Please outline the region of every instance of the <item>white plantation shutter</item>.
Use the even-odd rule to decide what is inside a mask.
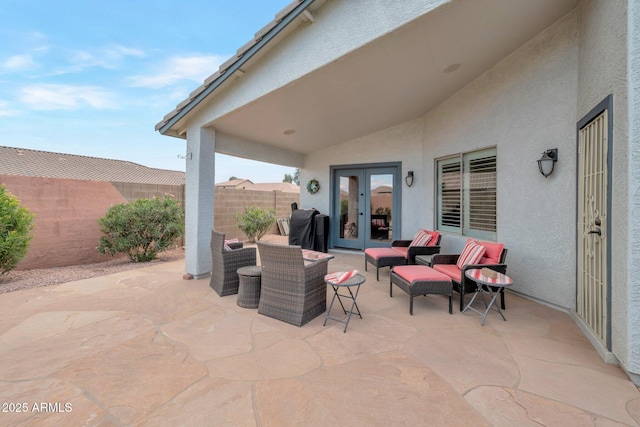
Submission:
[[[497,195],[497,163],[496,148],[467,153],[438,161],[437,191],[438,229],[445,231],[450,231],[473,237],[491,240],[495,240],[497,227],[497,211],[496,207]]]
[[[464,156],[465,183],[464,188],[464,203],[465,209],[463,234],[483,238],[495,238],[496,226],[496,160],[495,149],[468,154]]]
[[[460,157],[440,161],[438,165],[438,229],[459,232],[461,224],[462,182],[462,166],[460,162]]]

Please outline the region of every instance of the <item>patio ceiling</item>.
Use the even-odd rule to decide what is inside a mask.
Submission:
[[[304,155],[420,117],[471,82],[536,35],[575,8],[579,0],[468,0],[452,2],[429,13],[337,60],[212,122],[218,132]]]

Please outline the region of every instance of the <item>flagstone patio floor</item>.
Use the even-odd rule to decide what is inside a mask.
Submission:
[[[323,327],[324,315],[299,328],[236,305],[236,296],[218,297],[206,280],[183,280],[184,261],[149,266],[112,275],[0,295],[0,425],[5,426],[129,426],[344,426],[599,426],[640,425],[640,393],[620,367],[604,363],[567,314],[509,293],[506,297],[506,321],[491,312],[483,328],[477,313],[457,311],[455,295],[453,316],[448,313],[448,298],[437,295],[415,298],[414,315],[409,315],[409,297],[396,288],[390,298],[388,269],[381,270],[379,282],[372,267],[365,274],[363,254],[336,253],[328,271],[358,269],[367,277],[357,301],[364,319],[353,317],[345,334],[341,323],[330,321]]]

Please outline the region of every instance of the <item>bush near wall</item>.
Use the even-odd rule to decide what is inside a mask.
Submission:
[[[254,206],[268,211],[274,209],[276,213],[276,218],[288,217],[291,213],[291,204],[295,202],[300,204],[300,197],[299,193],[294,193],[278,191],[260,191],[237,189],[230,189],[216,188],[214,194],[215,199],[214,208],[214,228],[219,231],[225,234],[226,238],[237,238],[241,240],[248,240],[248,237],[237,228],[237,215],[243,213],[246,207]],[[277,223],[268,230],[268,234],[279,234]]]
[[[112,257],[97,253],[96,247],[101,236],[98,219],[104,216],[111,205],[168,193],[172,193],[182,202],[184,198],[183,186],[138,184],[52,178],[48,178],[8,175],[0,175],[0,183],[6,184],[6,189],[20,199],[22,204],[35,214],[33,236],[27,256],[17,265],[16,270],[20,270],[88,264],[111,260]]]
[[[35,214],[33,237],[26,257],[17,265],[16,270],[88,264],[112,260],[110,256],[97,253],[96,247],[101,236],[98,219],[104,216],[112,204],[128,202],[143,198],[172,194],[184,204],[184,186],[119,183],[52,178],[0,175],[0,183],[5,183],[7,190],[20,199],[22,204]],[[292,202],[300,203],[299,193],[286,193],[279,191],[259,191],[215,188],[214,226],[229,238],[248,239],[237,227],[236,215],[249,206],[256,206],[266,210],[275,209],[277,218],[288,217],[291,213]],[[279,234],[275,224],[268,233]]]

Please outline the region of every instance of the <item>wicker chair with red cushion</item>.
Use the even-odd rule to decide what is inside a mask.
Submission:
[[[379,269],[383,267],[392,267],[397,265],[416,264],[416,255],[431,255],[439,253],[441,237],[440,232],[421,229],[412,240],[393,240],[391,247],[383,248],[367,248],[365,251],[365,272],[369,262],[376,267],[377,280],[379,280]]]
[[[469,238],[462,253],[453,255],[449,254],[437,254],[432,257],[432,266],[435,270],[448,275],[452,280],[453,290],[460,293],[460,310],[464,310],[464,298],[465,294],[475,292],[477,285],[474,281],[466,277],[465,270],[476,268],[488,268],[504,274],[506,274],[507,266],[505,263],[507,250],[502,243],[489,242],[476,240]],[[505,310],[504,288],[500,289],[501,309]],[[484,251],[476,249],[476,245],[484,248]],[[464,255],[468,256],[467,262],[462,259]],[[478,261],[478,255],[479,251],[481,254]]]

